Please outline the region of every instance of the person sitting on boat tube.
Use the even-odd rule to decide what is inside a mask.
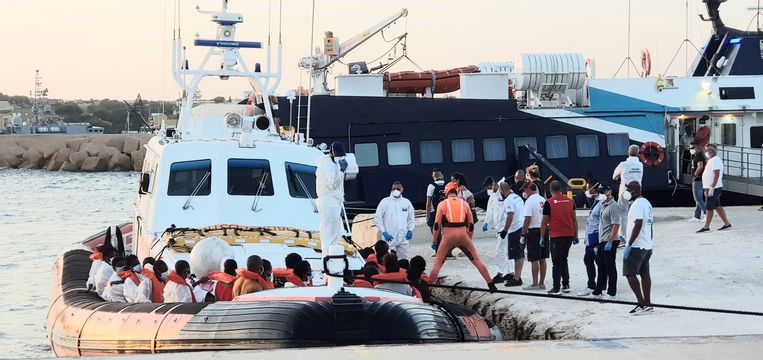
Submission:
[[[382,234],[383,238],[388,244],[390,249],[394,251],[399,259],[407,259],[408,248],[415,228],[415,222],[414,209],[410,201],[402,196],[403,192],[403,186],[399,181],[395,181],[392,185],[390,196],[381,200],[377,207],[374,218],[374,224]]]
[[[107,301],[124,303],[126,301],[123,294],[123,286],[124,280],[120,278],[119,274],[123,271],[126,265],[125,259],[118,256],[112,259],[112,269],[111,274],[105,287],[103,293],[102,298]]]
[[[234,298],[238,296],[261,291],[267,288],[267,285],[265,281],[262,277],[263,271],[264,273],[263,261],[261,257],[256,255],[252,255],[247,258],[247,269],[237,269],[236,272],[239,277],[235,282],[233,288],[233,296]]]
[[[294,268],[294,275],[290,277],[287,277],[287,281],[283,287],[301,287],[312,286],[312,271],[310,263],[306,260],[302,260],[297,263]]]
[[[93,261],[89,272],[88,279],[86,283],[88,290],[97,290],[96,279],[100,271],[101,267],[105,264],[107,268],[111,268],[111,260],[116,254],[116,250],[109,244],[111,243],[105,244],[98,246],[96,252],[89,256],[92,261]],[[99,295],[101,295],[106,283],[108,277],[104,279]]]
[[[123,271],[117,274],[123,282],[123,286],[122,293],[126,303],[134,303],[137,296],[137,289],[141,282],[146,281],[141,272],[142,268],[139,258],[133,254],[126,257],[126,265]]]
[[[162,260],[156,260],[150,271],[145,264],[144,268],[141,272],[146,280],[141,282],[137,290],[137,294],[135,300],[136,303],[164,303],[164,292],[165,282],[169,274],[169,269],[166,263]]]
[[[287,277],[294,276],[294,268],[296,264],[303,260],[300,254],[294,253],[289,253],[285,258],[285,268],[274,268],[272,271],[273,278],[273,282],[275,287],[283,287],[286,282],[288,282]]]
[[[463,200],[458,197],[459,185],[450,181],[445,188],[446,200],[439,203],[436,211],[433,238],[433,244],[438,240],[437,232],[443,229],[443,234],[441,242],[437,247],[436,259],[430,275],[431,281],[437,281],[440,270],[448,253],[454,248],[458,248],[467,256],[483,277],[491,291],[497,290],[484,264],[480,259],[472,242],[474,227],[474,222],[470,206]]]
[[[317,162],[316,177],[316,183],[317,203],[320,219],[320,224],[319,228],[321,243],[321,249],[323,256],[328,255],[328,250],[331,245],[336,245],[339,239],[343,234],[342,212],[344,199],[344,173],[347,169],[348,163],[345,158],[346,154],[343,144],[340,142],[335,142],[331,144],[329,154],[320,157]]]
[[[175,263],[175,270],[170,272],[167,278],[163,293],[165,303],[193,303],[197,302],[192,286],[187,280],[190,274],[190,264],[184,260],[180,260]]]
[[[238,278],[236,271],[238,266],[235,260],[231,258],[225,258],[221,260],[220,271],[211,273],[207,276],[214,282],[214,289],[213,291],[216,301],[231,301],[233,298],[233,289],[235,282]]]
[[[376,280],[375,287],[378,288],[395,292],[410,296],[412,296],[413,292],[412,287],[404,282],[408,281],[406,272],[399,268],[397,255],[390,253],[384,256],[383,261],[386,273],[373,276],[373,279]]]

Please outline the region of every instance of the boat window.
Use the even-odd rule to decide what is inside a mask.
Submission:
[[[581,158],[592,157],[598,157],[600,153],[599,154],[599,149],[598,136],[595,134],[585,134],[576,136],[577,156]]]
[[[524,145],[527,145],[534,148],[536,150],[538,150],[536,137],[515,137],[514,140],[515,153],[519,155],[519,148]],[[536,158],[531,154],[528,156],[532,159]]]
[[[410,142],[391,142],[387,144],[387,149],[388,165],[411,165],[411,157]]]
[[[722,138],[722,144],[727,145],[736,146],[736,124],[732,123],[722,124],[721,132]]]
[[[475,160],[474,147],[474,143],[472,139],[453,139],[451,143],[452,156],[453,162],[472,162]]]
[[[627,153],[630,142],[628,133],[611,133],[607,135],[607,140],[608,156],[622,156],[627,155]]]
[[[763,126],[756,126],[750,128],[750,146],[753,148],[763,148]]]
[[[269,161],[260,159],[228,159],[228,182],[227,190],[229,195],[251,195],[270,196],[274,195],[272,180],[270,169]]]
[[[563,135],[546,136],[545,139],[546,154],[549,159],[569,158],[569,152],[567,136]]]
[[[286,168],[289,192],[290,196],[296,198],[316,198],[316,167],[312,166],[286,162]]]
[[[485,161],[502,161],[506,160],[506,146],[504,138],[487,138],[483,140],[483,155]]]
[[[168,196],[190,196],[198,186],[197,196],[209,195],[211,190],[211,160],[197,160],[193,161],[177,162],[172,164],[170,168],[170,172],[168,188]]]
[[[361,167],[367,167],[378,166],[379,162],[378,145],[375,143],[360,143],[354,145],[354,152],[358,166]]]
[[[441,163],[444,161],[443,159],[442,142],[438,140],[433,140],[429,141],[421,141],[419,145],[420,151],[420,160],[422,164],[434,164]]]

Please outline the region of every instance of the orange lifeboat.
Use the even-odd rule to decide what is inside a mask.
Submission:
[[[432,89],[432,93],[449,93],[460,89],[460,83],[459,74],[464,73],[478,73],[480,71],[478,66],[471,65],[447,70],[435,70],[418,72],[412,71],[407,71],[384,74],[384,89],[389,93],[425,93],[428,88]]]

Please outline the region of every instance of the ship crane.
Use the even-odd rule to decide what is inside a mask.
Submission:
[[[329,92],[327,81],[327,76],[329,67],[355,49],[366,41],[396,22],[399,19],[408,15],[408,9],[402,9],[401,11],[391,16],[352,38],[340,44],[335,43],[336,39],[331,32],[327,32],[324,42],[324,51],[316,46],[314,55],[310,57],[304,57],[299,62],[299,67],[311,71],[313,83],[312,95],[327,95]]]

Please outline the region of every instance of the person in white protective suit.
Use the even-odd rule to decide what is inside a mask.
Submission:
[[[499,190],[500,183],[505,182],[505,178],[501,178],[498,182],[494,182],[492,177],[488,177],[483,183],[483,188],[485,188],[489,197],[487,205],[485,218],[482,229],[485,233],[492,227],[496,233],[496,257],[498,269],[497,273],[493,278],[493,283],[502,283],[510,278],[514,277],[514,261],[509,261],[508,254],[508,237],[501,238],[500,233],[503,229],[506,219],[506,214],[504,210],[504,200]]]
[[[389,197],[382,199],[377,208],[374,218],[374,224],[382,234],[383,239],[388,243],[390,250],[395,252],[398,259],[407,259],[408,249],[415,225],[415,218],[414,209],[411,202],[402,196],[403,190],[403,186],[399,181],[395,181],[392,185],[392,189]]]
[[[340,142],[334,142],[331,145],[329,154],[321,157],[317,160],[316,179],[317,206],[320,218],[320,227],[321,251],[324,256],[328,254],[329,247],[338,243],[339,238],[344,234],[343,228],[342,213],[344,198],[344,173],[348,166],[344,145]]]

